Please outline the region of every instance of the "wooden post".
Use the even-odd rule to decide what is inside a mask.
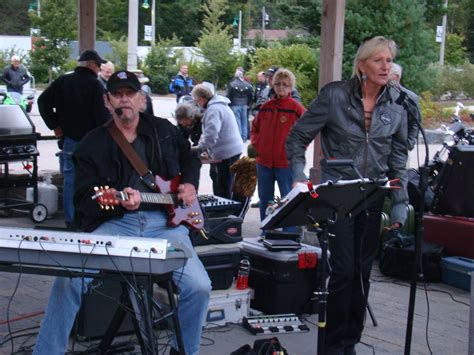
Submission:
[[[321,34],[321,42],[319,76],[318,91],[326,84],[332,81],[341,80],[342,68],[342,58],[343,50],[344,30],[345,0],[323,0],[323,10],[321,22],[322,23]],[[322,158],[320,133],[314,140],[314,145],[313,166],[310,170],[310,179],[315,183],[320,182],[321,176],[320,161]]]
[[[78,15],[79,17],[78,22],[79,52],[79,56],[85,49],[94,49],[96,40],[96,0],[78,0]]]

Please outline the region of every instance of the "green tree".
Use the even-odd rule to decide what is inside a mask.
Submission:
[[[200,8],[202,1],[200,0],[161,0],[157,2],[156,31],[158,37],[171,39],[175,35],[186,46],[192,46],[197,40],[200,34],[202,15]]]
[[[41,0],[41,16],[39,17],[36,12],[30,13],[30,18],[34,27],[39,29],[41,36],[48,38],[50,40],[58,40],[58,42],[70,41],[77,38],[77,28],[78,24],[77,19],[77,1],[73,0]]]
[[[466,49],[463,45],[464,39],[462,36],[454,34],[448,33],[446,37],[445,58],[445,63],[454,66],[462,65],[466,59]]]
[[[97,33],[97,40],[120,40],[123,36],[127,36],[128,30],[128,0],[101,0],[96,2],[97,6],[96,11],[97,17],[96,21]]]
[[[34,12],[29,14],[33,25],[40,30],[40,37],[35,43],[35,48],[31,49],[30,57],[31,61],[30,68],[33,74],[38,82],[44,81],[44,74],[46,69],[48,82],[50,83],[55,75],[58,74],[58,68],[65,64],[69,55],[69,41],[77,37],[77,3],[73,0],[42,0],[41,5],[41,17]]]
[[[109,39],[108,41],[112,49],[113,54],[111,57],[107,56],[107,59],[113,62],[115,66],[115,70],[125,69],[127,67],[128,47],[127,37],[123,36],[118,39]]]
[[[180,44],[179,40],[176,36],[170,39],[163,39],[158,42],[157,45],[152,48],[145,60],[143,68],[144,73],[150,80],[150,85],[154,92],[161,94],[168,94],[168,86],[171,77],[175,75],[177,71],[176,66],[182,59],[182,55],[181,51],[173,52],[173,47]]]
[[[471,63],[474,63],[474,0],[470,0],[470,5],[465,15],[468,19],[468,25],[466,31],[466,40],[467,54],[469,59]]]
[[[30,2],[29,0],[2,0],[1,4],[0,19],[0,33],[6,35],[29,35],[30,27],[30,20],[28,17],[28,10]]]
[[[35,43],[35,49],[30,51],[30,61],[29,68],[37,82],[46,82],[51,83],[55,75],[59,74],[57,69],[64,65],[69,55],[69,48],[67,44],[56,40],[51,40],[43,38],[39,38]]]
[[[236,60],[230,53],[232,46],[232,39],[230,35],[230,26],[220,21],[227,8],[227,0],[209,0],[200,7],[204,13],[203,26],[197,45],[205,58],[206,62],[203,66],[204,77],[209,79],[218,88],[220,78],[228,78],[231,71],[233,71]]]
[[[426,28],[426,13],[427,9],[423,2],[408,0],[387,1],[359,0],[353,0],[347,4],[346,14],[343,68],[343,77],[350,78],[352,71],[352,63],[358,46],[365,39],[379,34],[394,39],[400,50],[399,54],[395,60],[404,67],[403,84],[418,93],[431,87],[431,79],[426,71],[429,64],[437,60],[437,52],[434,41],[434,30]]]
[[[250,72],[251,77],[256,78],[256,74],[260,71],[264,71],[274,64],[288,69],[294,73],[296,77],[296,86],[302,97],[302,101],[304,105],[308,105],[312,99],[316,96],[319,70],[319,52],[304,44],[296,44],[289,46],[278,46],[270,48],[257,48],[255,54],[252,58],[252,62],[253,66]]]

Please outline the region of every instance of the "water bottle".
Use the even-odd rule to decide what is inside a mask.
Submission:
[[[248,281],[250,269],[250,263],[247,257],[245,257],[240,261],[239,268],[237,277],[236,288],[239,289],[247,289],[248,287]]]

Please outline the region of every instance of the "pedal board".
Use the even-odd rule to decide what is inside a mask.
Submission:
[[[243,326],[254,335],[264,335],[280,333],[286,333],[307,332],[310,330],[308,326],[301,322],[298,316],[294,314],[279,314],[277,315],[269,315],[249,316],[243,318]]]

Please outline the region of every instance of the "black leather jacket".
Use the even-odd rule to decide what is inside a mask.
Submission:
[[[130,176],[133,168],[105,127],[101,126],[95,129],[85,136],[74,153],[73,158],[76,168],[76,180],[74,202],[76,210],[75,224],[78,229],[89,232],[95,229],[102,223],[112,218],[120,218],[126,210],[120,207],[111,210],[102,210],[97,203],[90,198],[94,193],[94,186],[108,186],[121,190],[128,186]],[[201,163],[199,159],[191,152],[189,143],[178,130],[176,126],[172,125],[168,120],[141,113],[138,128],[138,135],[144,139],[147,158],[149,164],[145,163],[153,174],[169,180],[181,173],[181,182],[194,184],[197,191],[199,180],[199,174]]]
[[[250,107],[253,101],[253,88],[251,84],[244,80],[240,80],[239,78],[235,78],[228,84],[227,91],[227,98],[231,101],[230,106],[248,106]]]
[[[74,72],[63,75],[55,80],[50,86],[45,89],[38,99],[38,105],[39,111],[46,125],[52,130],[58,127],[61,128],[65,136],[77,141],[81,140],[86,134],[94,128],[104,123],[110,118],[110,114],[105,107],[103,99],[103,95],[105,91],[97,76],[91,69],[77,66],[74,70]]]
[[[399,222],[403,224],[406,218],[406,211],[405,207],[408,200],[406,189],[406,178],[405,167],[408,155],[407,142],[407,123],[406,114],[402,106],[395,103],[396,97],[392,97],[391,92],[385,88],[378,97],[372,117],[370,130],[366,131],[365,126],[360,84],[358,78],[347,81],[333,82],[323,87],[319,95],[312,103],[304,115],[297,121],[289,135],[286,144],[287,154],[293,174],[294,179],[299,181],[307,179],[304,173],[306,148],[320,131],[322,135],[321,144],[324,157],[328,159],[353,159],[355,166],[364,177],[371,178],[382,178],[386,176],[390,179],[401,178],[402,189],[393,191],[392,223]],[[356,179],[357,175],[351,167],[327,167],[322,169],[322,180],[351,179]]]

